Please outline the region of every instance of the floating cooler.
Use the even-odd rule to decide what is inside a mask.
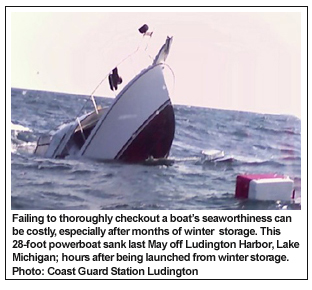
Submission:
[[[253,174],[249,175],[237,175],[235,197],[238,198],[245,198],[259,200],[289,200],[294,197],[293,186],[293,181],[288,177],[282,175],[272,174]]]

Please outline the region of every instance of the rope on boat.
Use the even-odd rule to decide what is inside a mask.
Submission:
[[[95,88],[92,93],[91,92],[90,99],[91,99],[95,109],[96,113],[98,114],[97,106],[94,97],[94,95],[97,90],[108,77],[110,73],[108,73],[99,83]],[[144,38],[144,34],[136,50],[128,55],[118,63],[115,67],[117,67],[119,66],[129,58],[133,56],[139,50]],[[148,44],[147,45],[144,51],[146,51]],[[80,110],[79,115],[81,112]],[[82,110],[84,107],[81,109]]]

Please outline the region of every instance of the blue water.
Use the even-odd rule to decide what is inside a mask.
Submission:
[[[107,163],[85,160],[60,160],[46,159],[33,155],[37,138],[43,133],[47,133],[66,121],[75,118],[88,97],[68,94],[29,90],[11,89],[11,209],[118,209],[150,209],[167,210],[186,209],[190,210],[229,209],[235,210],[246,209],[301,209],[301,122],[297,117],[282,115],[270,115],[184,106],[178,105],[174,106],[176,119],[176,132],[169,158],[171,164],[153,165]],[[236,180],[237,175],[243,173],[275,173],[287,175],[294,180],[296,199],[288,202],[239,200],[234,197]],[[202,150],[223,150],[226,156],[220,161],[209,161]],[[104,106],[111,103],[112,99],[98,97],[98,102]]]

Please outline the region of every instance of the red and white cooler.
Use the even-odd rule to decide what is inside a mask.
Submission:
[[[294,185],[293,180],[286,176],[274,174],[250,174],[246,175],[237,175],[235,195],[236,198],[245,198],[257,200],[289,200],[294,198]]]

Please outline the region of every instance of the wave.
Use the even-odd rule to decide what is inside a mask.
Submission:
[[[33,130],[25,126],[18,124],[12,123],[11,121],[11,153],[19,154],[26,153],[32,153],[35,149],[36,144],[36,140],[37,138],[33,132]]]
[[[23,131],[24,132],[32,132],[32,130],[27,127],[23,126],[19,124],[16,124],[11,122],[11,131],[19,132]]]
[[[278,129],[266,127],[260,126],[259,126],[255,128],[255,129],[260,131],[264,133],[268,133],[274,135],[279,135],[283,134],[290,135],[294,135],[301,136],[301,133],[299,129],[298,128],[290,127],[280,128]]]
[[[299,197],[301,196],[301,159],[300,120],[289,117],[212,109],[178,105],[174,105],[176,124],[175,136],[168,159],[150,160],[142,165],[124,164],[91,160],[63,159],[49,159],[38,157],[33,154],[38,136],[47,133],[75,116],[86,101],[84,96],[28,90],[23,95],[23,90],[12,90],[11,107],[11,157],[12,195],[11,204],[13,209],[152,209],[284,209],[284,205],[280,208],[274,201],[265,203],[257,201],[239,201],[234,198],[235,181],[238,174],[251,173],[275,173],[287,175],[294,180],[294,184]],[[109,105],[113,99],[97,98],[102,107]],[[224,152],[218,156],[212,153]],[[292,209],[290,204],[286,209]]]

